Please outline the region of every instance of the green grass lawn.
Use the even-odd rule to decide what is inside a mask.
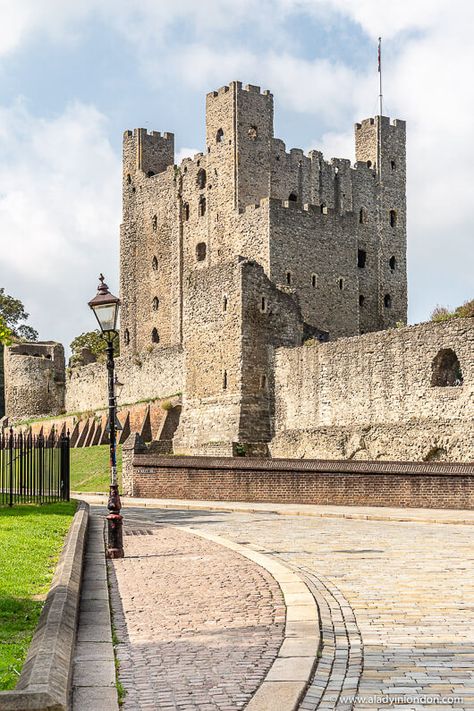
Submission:
[[[48,590],[63,543],[77,505],[75,501],[54,504],[34,505],[17,505],[11,509],[0,507],[0,690],[11,689],[15,687]]]
[[[70,450],[71,458],[71,478],[70,487],[71,491],[84,492],[107,492],[110,481],[109,445],[100,445],[83,448],[73,448]],[[121,486],[122,452],[120,445],[117,449],[117,465],[119,484]]]

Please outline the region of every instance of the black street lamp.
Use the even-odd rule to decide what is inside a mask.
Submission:
[[[100,327],[101,333],[107,344],[108,397],[110,448],[110,464],[111,476],[109,498],[107,507],[110,512],[107,517],[108,539],[107,557],[112,558],[120,558],[124,556],[121,508],[121,504],[118,487],[116,460],[116,398],[122,385],[118,381],[114,371],[114,341],[118,336],[117,326],[120,304],[120,300],[109,292],[108,287],[104,281],[104,277],[101,273],[97,294],[88,304],[93,311]]]

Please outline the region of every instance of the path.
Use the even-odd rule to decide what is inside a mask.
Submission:
[[[322,679],[317,675],[302,706],[306,709],[361,709],[388,708],[384,696],[397,701],[399,708],[474,709],[474,620],[473,527],[469,525],[321,518],[305,516],[280,516],[264,511],[256,513],[233,513],[221,511],[164,510],[126,507],[124,514],[129,524],[149,526],[160,524],[186,526],[220,535],[283,561],[301,574],[312,588],[322,609],[326,611],[325,637],[327,654],[323,661],[331,666],[331,676],[325,689],[321,689]],[[359,699],[342,703],[346,690]],[[439,704],[429,705],[430,698],[439,699]]]
[[[237,711],[244,708],[260,685],[277,654],[282,641],[285,618],[285,609],[280,588],[270,574],[250,561],[225,547],[172,527],[133,526],[128,519],[124,539],[126,558],[109,562],[113,616],[119,641],[116,650],[120,665],[119,677],[127,692],[123,707],[124,711],[155,709],[187,711]]]

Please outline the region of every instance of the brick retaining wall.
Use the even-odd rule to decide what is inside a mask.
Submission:
[[[133,459],[132,476],[132,495],[137,497],[229,501],[342,505],[469,509],[474,508],[474,464],[369,462],[273,459],[269,460],[201,457],[160,457],[138,452]]]

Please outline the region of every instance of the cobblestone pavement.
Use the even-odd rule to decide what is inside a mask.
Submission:
[[[304,577],[316,596],[322,615],[323,655],[315,677],[302,704],[301,709],[387,709],[390,702],[400,709],[474,709],[474,555],[472,526],[465,525],[280,516],[269,513],[237,513],[127,508],[124,515],[130,520],[188,526],[220,535],[280,559]]]
[[[126,558],[109,562],[112,610],[119,643],[116,648],[120,665],[119,677],[126,691],[123,710],[154,709],[189,711],[235,711],[244,707],[263,680],[281,645],[285,618],[283,599],[278,585],[266,571],[243,557],[221,546],[175,528],[136,526],[128,519],[125,540]]]

